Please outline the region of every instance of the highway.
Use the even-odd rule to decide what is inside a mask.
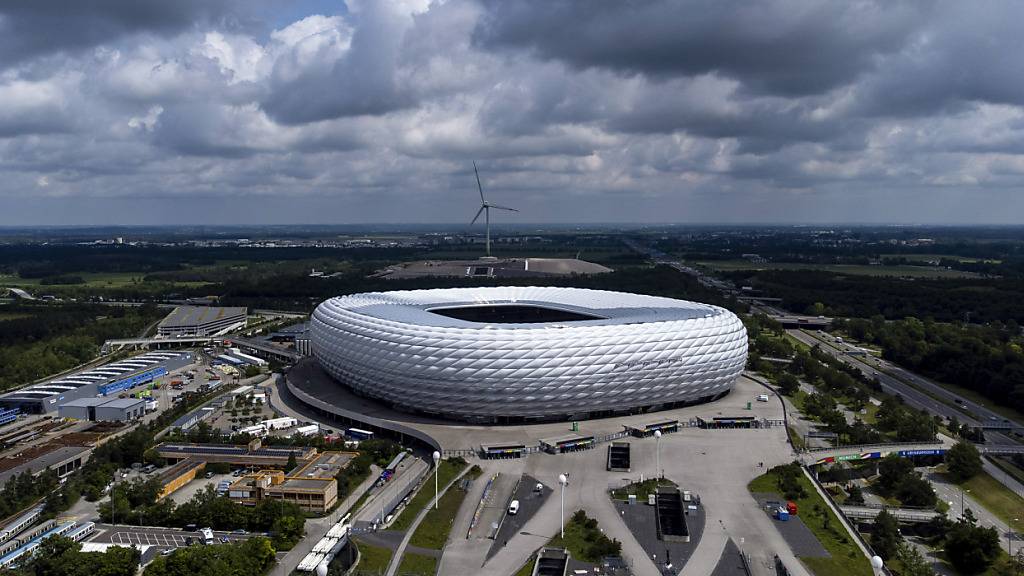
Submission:
[[[876,375],[884,391],[891,394],[900,394],[909,405],[949,419],[955,416],[960,422],[975,426],[1006,423],[1002,416],[981,405],[970,402],[932,381],[889,362],[869,356],[851,356],[847,352],[861,350],[847,342],[837,343],[831,335],[795,329],[791,329],[786,332],[809,346],[819,344],[821,350],[858,369],[869,378]],[[1013,445],[1019,443],[1005,433],[986,430],[986,438],[989,443]],[[958,401],[967,411],[955,408]]]

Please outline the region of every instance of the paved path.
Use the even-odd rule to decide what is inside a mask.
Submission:
[[[347,513],[364,492],[369,489],[373,482],[377,480],[381,470],[376,466],[371,464],[370,474],[332,513],[325,517],[307,520],[305,526],[305,536],[282,558],[278,562],[270,572],[270,576],[287,576],[295,570],[301,560],[312,550],[315,545],[342,516]]]
[[[467,534],[489,478],[500,471],[503,476],[518,476],[520,472],[514,466],[522,467],[522,461],[506,460],[504,461],[480,461],[479,464],[483,470],[478,480],[474,482],[454,520],[449,541],[444,550],[438,569],[438,574],[473,574],[483,565],[492,542],[491,540],[479,538],[475,536],[467,538]]]
[[[419,525],[433,507],[435,499],[431,499],[426,506],[418,513],[416,518],[410,526],[391,559],[385,576],[395,576],[406,549],[414,533]],[[449,489],[463,478],[470,468],[468,465],[452,480],[438,491],[437,499],[439,500]]]

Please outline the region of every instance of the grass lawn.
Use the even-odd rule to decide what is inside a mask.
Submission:
[[[1019,468],[1005,458],[996,456],[986,456],[992,463],[1002,471],[1011,477],[1015,478],[1019,482],[1024,483],[1024,471]]]
[[[410,541],[412,545],[424,548],[440,550],[445,546],[455,517],[464,500],[466,493],[457,486],[453,486],[439,498],[438,509],[431,508],[424,519],[417,528]]]
[[[594,545],[598,539],[608,539],[596,524],[596,520],[592,522],[596,526],[592,529],[588,529],[582,522],[577,522],[575,518],[576,514],[572,514],[565,523],[564,536],[556,535],[547,543],[547,547],[563,548],[568,549],[573,559],[591,563],[599,563],[603,554],[595,554]]]
[[[965,482],[957,484],[961,489],[970,490],[970,495],[990,512],[1008,524],[1015,531],[1024,531],[1024,499],[1008,489],[987,473],[983,471],[976,476]],[[1013,522],[1016,517],[1019,521]]]
[[[404,576],[408,575],[423,576],[434,576],[437,571],[437,559],[429,556],[407,552],[403,557],[398,570],[398,573]]]
[[[796,429],[791,426],[790,425],[787,429],[790,439],[795,449],[799,451],[804,450],[806,446],[804,438],[800,436]]]
[[[612,489],[611,494],[613,499],[627,501],[629,495],[636,495],[638,503],[646,503],[650,494],[654,493],[657,486],[666,486],[677,487],[676,483],[667,479],[649,479],[642,482],[635,482],[620,488]]]
[[[386,571],[391,559],[392,553],[390,549],[376,546],[372,546],[356,540],[360,555],[358,566],[358,571],[370,574],[384,574]]]
[[[403,531],[408,529],[419,512],[429,504],[434,499],[434,471],[426,478],[417,494],[413,497],[390,527],[391,530]],[[438,488],[443,487],[455,477],[467,464],[462,460],[457,464],[451,460],[442,460],[439,465],[438,482]]]
[[[872,572],[869,562],[848,533],[839,519],[834,515],[806,477],[800,475],[799,480],[805,491],[807,496],[796,501],[799,509],[799,516],[831,555],[829,558],[817,558],[803,557],[799,558],[818,576],[871,576]],[[751,492],[772,493],[779,493],[776,474],[769,472],[752,480],[748,487]]]

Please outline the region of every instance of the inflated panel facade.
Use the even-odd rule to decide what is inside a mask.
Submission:
[[[746,364],[747,334],[740,320],[729,311],[710,305],[635,294],[556,287],[486,287],[357,294],[329,299],[317,307],[311,321],[311,351],[329,374],[358,392],[402,408],[469,420],[524,419],[620,412],[712,398],[727,392]],[[429,312],[433,308],[503,304],[528,305],[580,312],[599,317],[593,320],[519,324],[487,324],[456,319]]]

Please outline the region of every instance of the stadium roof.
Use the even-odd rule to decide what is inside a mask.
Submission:
[[[723,312],[718,307],[661,297],[606,291],[556,287],[514,287],[510,286],[421,290],[358,294],[333,298],[326,303],[328,310],[341,310],[379,320],[433,327],[481,329],[511,329],[549,328],[565,323],[571,325],[602,326],[686,320],[711,317]],[[537,308],[552,312],[552,321],[544,321],[542,313],[537,321],[516,322],[500,321],[475,321],[447,315],[454,310],[463,317],[473,317],[461,312],[473,308],[497,308],[504,307]]]

